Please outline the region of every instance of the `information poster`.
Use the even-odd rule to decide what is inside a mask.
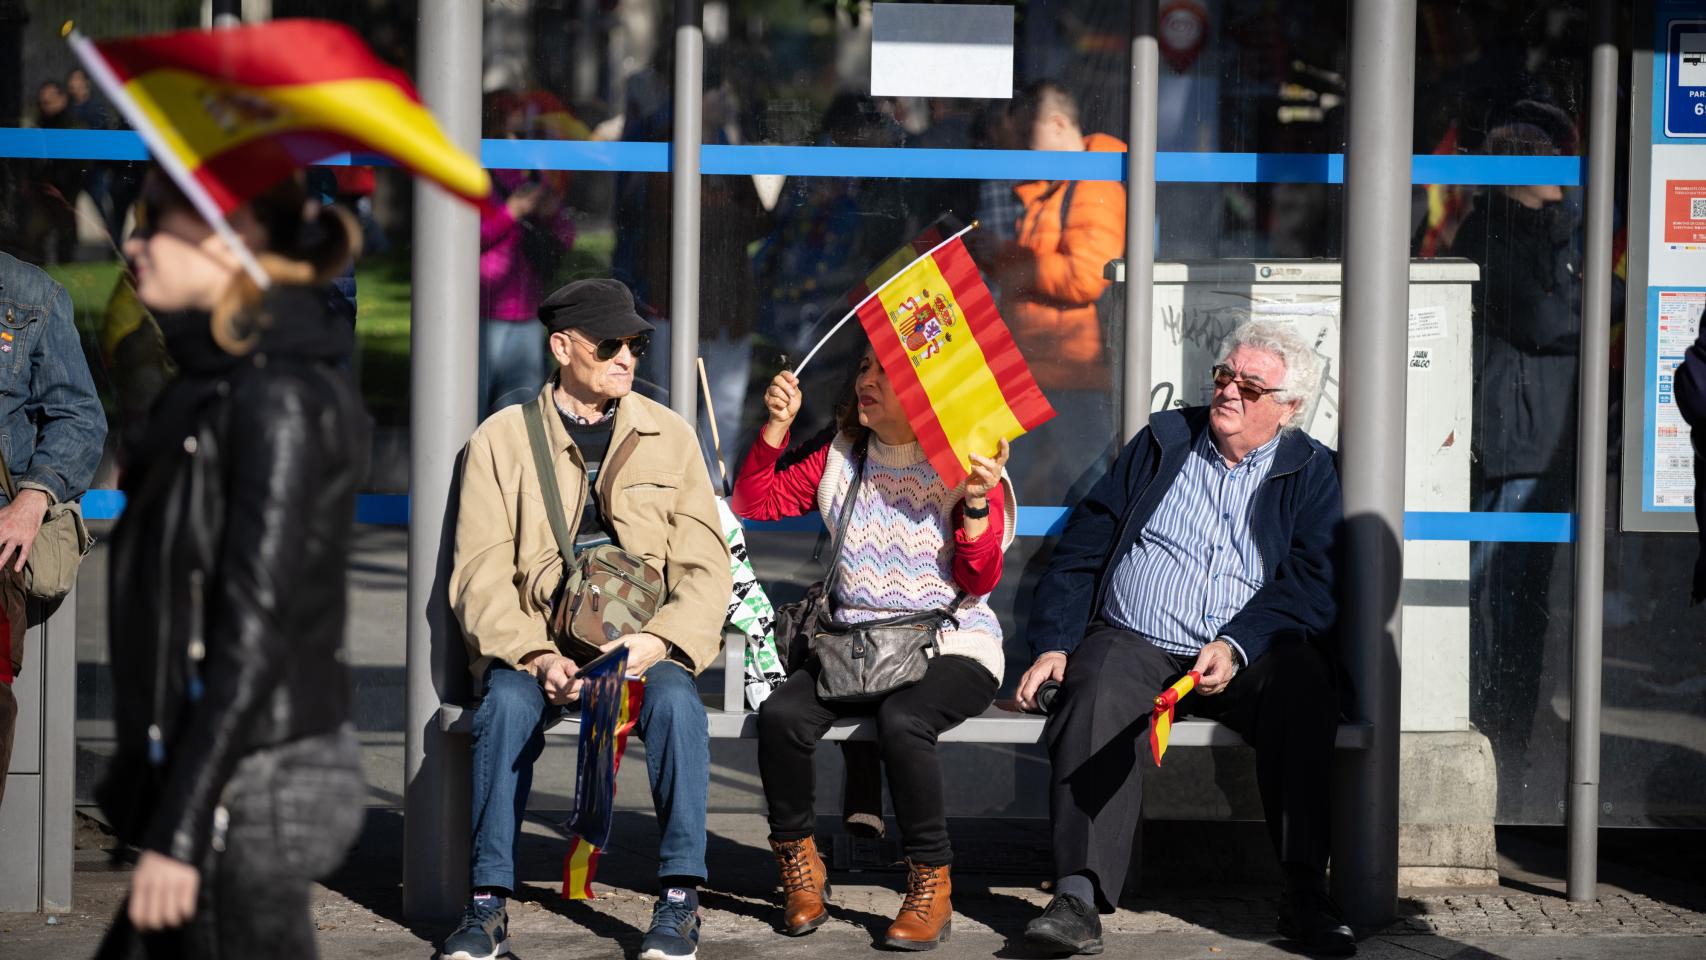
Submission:
[[[1698,0],[1653,0],[1638,7],[1638,30],[1651,26],[1651,51],[1636,50],[1637,78],[1631,135],[1631,156],[1628,367],[1633,374],[1626,383],[1625,477],[1640,476],[1640,484],[1625,484],[1623,527],[1638,530],[1692,530],[1695,458],[1688,428],[1674,402],[1674,376],[1686,350],[1699,336],[1706,307],[1706,23]]]

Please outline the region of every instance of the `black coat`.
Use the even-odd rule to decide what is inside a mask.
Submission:
[[[1543,476],[1558,468],[1573,476],[1576,429],[1581,282],[1579,253],[1573,237],[1573,221],[1562,202],[1531,210],[1497,189],[1482,197],[1457,232],[1452,252],[1479,263],[1482,275],[1475,288],[1475,376],[1473,448],[1478,475],[1490,481]]]
[[[156,399],[146,428],[129,449],[122,483],[128,502],[111,543],[109,628],[117,750],[98,796],[123,840],[198,865],[210,845],[221,792],[241,756],[261,748],[334,731],[349,718],[350,687],[343,656],[347,564],[357,491],[366,474],[369,421],[341,361],[348,357],[354,335],[346,319],[331,317],[317,289],[275,288],[260,307],[271,323],[254,353],[232,358],[213,345],[205,315],[162,316],[161,325],[181,375]]]
[[[1706,318],[1703,318],[1699,339],[1687,351],[1683,362],[1676,372],[1675,397],[1679,411],[1691,427],[1695,458],[1695,510],[1701,549],[1696,561],[1691,594],[1694,602],[1706,601]]]

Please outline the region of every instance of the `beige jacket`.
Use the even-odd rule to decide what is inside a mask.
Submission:
[[[710,482],[692,429],[670,409],[632,393],[618,404],[611,444],[599,476],[599,492],[621,546],[663,574],[667,599],[646,629],[674,646],[673,656],[697,674],[713,663],[721,646],[721,630],[731,592],[730,562]],[[521,406],[511,406],[489,417],[475,432],[466,448],[448,599],[461,624],[476,680],[494,659],[513,666],[532,652],[555,651],[545,629],[552,598],[561,580],[563,566],[541,496]],[[587,488],[584,464],[556,412],[549,383],[533,402],[541,406],[563,503],[572,534],[582,515]]]

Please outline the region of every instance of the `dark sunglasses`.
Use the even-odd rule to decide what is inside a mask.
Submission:
[[[1224,364],[1219,364],[1212,368],[1213,383],[1217,392],[1224,389],[1229,383],[1236,383],[1241,397],[1247,403],[1257,403],[1263,396],[1280,391],[1282,387],[1265,388],[1252,385],[1241,378],[1229,367]]]
[[[593,345],[595,358],[600,361],[608,361],[614,358],[626,344],[634,360],[641,358],[648,350],[651,338],[649,334],[642,333],[624,338],[609,338],[595,342],[577,335],[576,339]]]

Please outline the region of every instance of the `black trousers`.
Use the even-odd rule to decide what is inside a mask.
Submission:
[[[931,661],[923,679],[878,701],[854,704],[827,703],[817,698],[815,666],[797,672],[763,702],[759,711],[759,762],[773,840],[803,839],[815,833],[815,782],[813,758],[817,744],[836,718],[872,714],[877,717],[881,752],[905,855],[919,863],[934,866],[952,862],[936,743],[940,733],[987,709],[998,687],[993,675],[975,661],[961,656],[939,656]]]
[[[318,956],[311,907],[311,882],[334,872],[359,835],[366,813],[359,744],[350,728],[335,733],[311,737],[244,755],[222,795],[229,818],[221,849],[210,850],[200,868],[201,879],[195,914],[188,923],[177,929],[138,937],[129,925],[124,902],[96,960],[219,960],[223,958],[311,960]]]
[[[1051,758],[1051,800],[1056,876],[1087,875],[1096,888],[1100,909],[1111,910],[1119,901],[1140,819],[1143,769],[1152,765],[1147,737],[1154,696],[1190,669],[1195,660],[1166,653],[1136,633],[1096,623],[1068,659],[1061,697],[1044,730]],[[1256,751],[1258,786],[1272,843],[1281,864],[1325,870],[1329,846],[1329,788],[1338,712],[1333,673],[1325,657],[1311,643],[1289,642],[1277,644],[1237,674],[1225,690],[1215,696],[1190,695],[1179,703],[1178,714],[1217,720],[1239,733]]]

